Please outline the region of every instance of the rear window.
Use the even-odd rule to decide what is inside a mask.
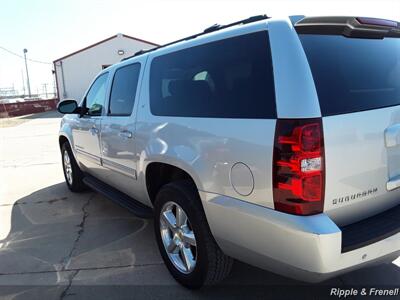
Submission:
[[[274,89],[271,58],[267,31],[262,31],[210,43],[182,50],[154,58],[151,67],[150,90],[150,104],[151,112],[155,115],[193,117],[244,118],[276,118]]]
[[[327,116],[381,108],[400,104],[400,38],[371,39],[349,38],[337,35],[324,35],[300,34],[299,36],[309,62],[318,94],[322,116]]]

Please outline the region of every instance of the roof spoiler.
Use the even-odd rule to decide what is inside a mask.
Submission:
[[[305,17],[293,24],[298,34],[316,34],[339,35],[352,38],[365,38],[382,39],[385,37],[400,37],[400,23],[395,21],[374,18],[358,17]]]

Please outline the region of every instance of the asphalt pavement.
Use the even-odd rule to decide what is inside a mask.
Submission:
[[[147,299],[168,298],[180,299],[197,298],[232,298],[293,299],[294,293],[297,299],[319,299],[328,295],[330,287],[359,288],[365,286],[400,285],[400,258],[391,264],[356,271],[317,285],[291,280],[240,262],[235,263],[231,276],[218,286],[197,291],[190,291],[179,286],[169,274],[160,257],[154,237],[152,221],[138,218],[100,195],[90,191],[80,194],[70,193],[64,182],[58,143],[58,130],[61,116],[54,111],[7,121],[0,129],[0,299],[127,299],[143,298]]]

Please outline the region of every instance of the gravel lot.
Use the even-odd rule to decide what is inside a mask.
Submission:
[[[152,221],[140,219],[109,201],[102,196],[92,192],[77,194],[69,192],[64,182],[57,140],[60,117],[57,112],[49,112],[22,119],[3,121],[0,132],[0,298],[5,299],[109,299],[156,298],[160,297],[177,299],[198,298],[220,298],[224,296],[273,298],[292,299],[310,299],[312,294],[319,293],[320,297],[312,297],[316,300],[328,295],[329,287],[392,285],[400,285],[400,259],[391,264],[353,272],[316,286],[295,281],[237,262],[230,277],[219,286],[195,292],[186,290],[177,285],[166,269],[158,252],[153,234]]]

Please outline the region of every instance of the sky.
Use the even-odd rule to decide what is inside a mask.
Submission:
[[[294,15],[343,15],[377,17],[400,21],[400,0],[279,0],[201,0],[108,0],[0,0],[0,88],[14,87],[18,89],[22,89],[25,72],[24,60],[3,50],[5,48],[22,56],[24,47],[28,50],[27,57],[31,59],[46,62],[48,64],[28,62],[32,93],[43,90],[43,84],[48,84],[48,90],[54,83],[51,61],[118,33],[122,33],[161,44],[200,32],[216,23],[225,24],[255,15],[264,14],[274,17]]]

